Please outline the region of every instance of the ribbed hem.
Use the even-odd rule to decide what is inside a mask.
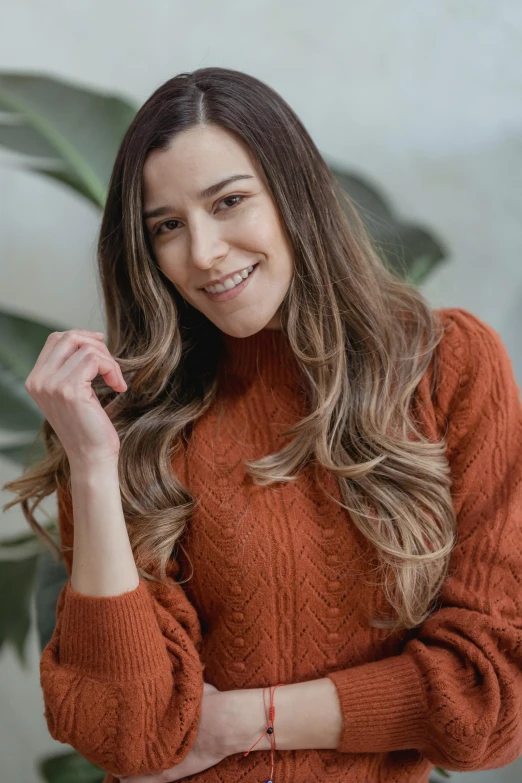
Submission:
[[[144,582],[140,580],[136,589],[121,595],[102,597],[85,595],[74,590],[68,580],[66,587],[60,638],[60,663],[80,669],[86,675],[105,680],[124,681],[154,675],[157,671],[170,666],[164,639],[159,626],[150,594]]]
[[[337,688],[343,719],[341,735],[336,750],[340,752],[363,753],[382,753],[419,747],[425,742],[428,729],[428,717],[427,704],[419,674],[410,656],[403,654],[344,670],[326,673]]]

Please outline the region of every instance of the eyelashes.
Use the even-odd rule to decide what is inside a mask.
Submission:
[[[235,194],[225,197],[219,201],[220,204],[226,201],[234,199],[239,199],[239,201],[236,201],[224,211],[229,211],[243,202],[247,197],[239,194]],[[181,222],[173,218],[168,220],[164,221],[156,227],[152,233],[153,237],[161,233],[165,233],[160,230],[165,226],[170,223],[179,223]],[[167,233],[173,233],[176,229],[166,232]]]

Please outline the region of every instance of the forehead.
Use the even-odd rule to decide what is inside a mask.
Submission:
[[[144,195],[149,197],[167,195],[166,191],[188,197],[194,196],[199,191],[219,180],[236,173],[245,173],[259,176],[259,168],[246,144],[232,132],[218,126],[208,126],[188,129],[176,135],[165,150],[155,150],[149,154],[143,168],[143,183]]]

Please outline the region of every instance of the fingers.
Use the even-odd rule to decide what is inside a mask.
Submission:
[[[90,383],[99,373],[103,377],[107,385],[118,391],[123,391],[126,387],[120,368],[108,352],[100,350],[101,346],[95,346],[89,342],[84,344],[69,357],[57,371],[47,376],[45,385],[47,393],[57,394],[66,399],[74,399],[79,397],[82,390],[89,386],[89,395],[91,392]]]
[[[98,344],[103,342],[103,337],[96,337],[97,333],[83,329],[74,329],[63,332],[59,331],[50,333],[43,347],[32,370],[40,370],[41,367],[45,366],[50,356],[64,336],[69,335],[69,340],[75,336],[84,342],[89,340],[94,341]],[[71,348],[71,353],[74,351]]]
[[[87,374],[92,371],[93,361],[84,358],[88,355],[98,355],[100,364],[99,371],[94,374],[90,380],[98,374],[102,374],[107,384],[119,391],[125,391],[127,386],[118,363],[110,353],[103,340],[103,336],[98,333],[81,329],[75,329],[64,332],[54,332],[49,335],[32,371],[26,381],[26,388],[31,394],[31,389],[41,389],[45,386],[48,387],[52,380],[52,386],[57,379],[64,383],[68,375],[60,371],[66,365],[77,352],[81,356],[70,364],[70,368],[88,367]],[[88,379],[83,374],[81,380],[84,381]]]

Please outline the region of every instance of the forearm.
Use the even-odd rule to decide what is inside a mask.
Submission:
[[[279,687],[273,692],[274,696],[273,702],[275,707],[274,732],[277,749],[284,750],[313,749],[336,749],[342,726],[342,716],[336,689],[334,684],[328,677],[300,683],[289,684]],[[233,718],[230,722],[229,746],[233,752],[247,752],[266,729],[267,725],[263,703],[263,688],[229,691],[233,706]],[[270,750],[270,738],[266,734],[253,750]],[[265,700],[267,711],[269,706],[269,690],[265,689]]]
[[[134,560],[122,510],[117,461],[94,466],[71,465],[71,485],[74,525],[74,541],[71,586],[75,591],[92,596],[115,596],[133,590],[139,585],[139,577]]]

